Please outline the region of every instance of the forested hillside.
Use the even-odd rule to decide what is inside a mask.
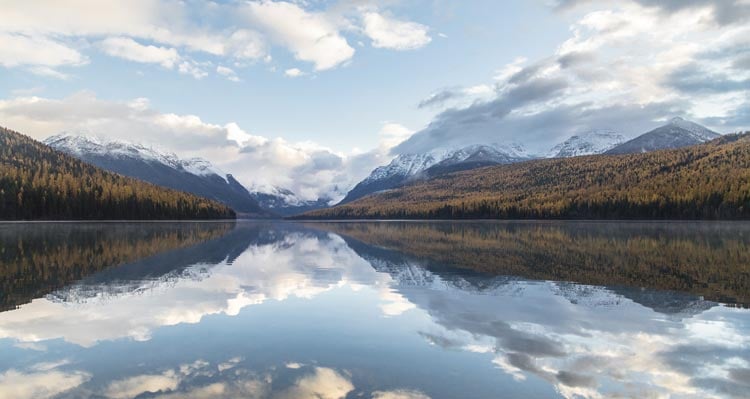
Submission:
[[[708,143],[685,148],[625,155],[599,155],[560,159],[546,159],[479,169],[442,176],[401,188],[372,195],[348,204],[305,214],[301,218],[317,219],[356,218],[509,218],[610,219],[750,219],[750,133],[723,136]]]
[[[171,190],[105,171],[62,153],[19,133],[0,127],[0,220],[26,220],[45,219],[49,220],[76,219],[201,219],[234,218],[235,212],[224,205],[193,195]]]

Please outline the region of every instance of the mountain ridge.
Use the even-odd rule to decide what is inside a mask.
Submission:
[[[110,140],[67,133],[63,133],[48,138],[43,142],[51,147],[106,170],[161,186],[190,193],[215,200],[228,205],[243,217],[271,217],[272,214],[264,210],[252,197],[247,189],[230,174],[226,174],[206,160],[201,158],[182,159],[173,153],[166,152],[142,145],[121,140]]]
[[[570,158],[542,159],[453,173],[366,197],[354,202],[302,215],[299,219],[394,219],[409,218],[426,219],[437,218],[460,219],[492,218],[513,219],[750,219],[750,133],[722,136],[707,143],[682,148],[622,155],[596,155]]]
[[[674,117],[667,124],[656,128],[639,136],[617,146],[607,151],[606,154],[625,154],[679,148],[703,143],[720,137],[720,134],[713,131],[693,122],[688,121],[680,117]]]
[[[159,186],[111,172],[87,163],[10,129],[0,128],[0,220],[107,220],[120,219],[124,220],[143,219],[204,219],[235,218],[235,212],[227,206],[203,197]]]

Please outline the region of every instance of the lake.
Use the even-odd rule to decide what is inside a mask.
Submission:
[[[506,398],[605,397],[748,398],[750,389],[750,223],[666,222],[379,222],[357,223],[186,222],[182,223],[58,223],[0,224],[0,398],[406,398]]]

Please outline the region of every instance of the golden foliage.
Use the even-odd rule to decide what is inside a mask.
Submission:
[[[19,133],[0,127],[0,220],[123,219],[202,219],[235,218],[234,211],[219,203],[193,195],[165,188],[102,170],[51,148]]]
[[[391,249],[420,260],[426,259],[494,275],[509,275],[538,280],[568,281],[603,286],[626,286],[687,292],[704,296],[708,299],[745,306],[750,305],[750,227],[724,224],[698,225],[691,223],[647,224],[628,222],[613,223],[577,222],[441,222],[433,223],[413,222],[317,223],[310,225],[381,248]]]
[[[750,134],[725,136],[709,143],[686,148],[627,155],[599,155],[560,159],[543,159],[508,165],[494,166],[441,176],[397,189],[375,194],[342,206],[306,213],[299,218],[326,219],[346,218],[351,219],[417,219],[428,218],[455,219],[468,218],[535,219],[750,219]]]
[[[87,276],[111,267],[134,262],[161,253],[190,246],[222,236],[231,230],[233,222],[221,223],[194,223],[134,225],[130,224],[100,224],[94,225],[66,224],[0,225],[0,311],[11,309]]]

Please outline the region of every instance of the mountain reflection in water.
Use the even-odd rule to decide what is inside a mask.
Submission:
[[[425,398],[566,397],[750,397],[750,314],[747,309],[750,225],[706,223],[307,223],[235,223],[21,224],[0,225],[2,302],[0,321],[0,397],[92,397]]]

